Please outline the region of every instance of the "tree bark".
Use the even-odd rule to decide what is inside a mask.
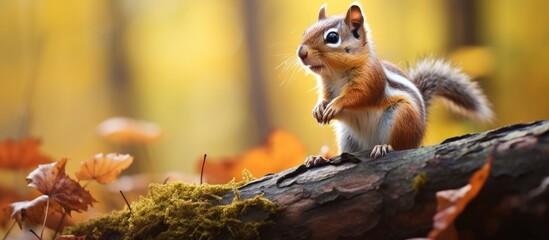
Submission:
[[[449,139],[438,145],[390,153],[385,157],[374,160],[369,158],[369,151],[343,155],[333,158],[333,165],[307,169],[302,166],[262,177],[240,188],[240,199],[250,198],[259,194],[284,207],[282,211],[269,217],[271,224],[260,231],[263,238],[293,239],[402,239],[414,237],[425,237],[432,226],[432,219],[436,212],[435,192],[442,190],[453,189],[464,186],[473,172],[483,165],[490,154],[494,157],[490,176],[479,194],[457,219],[456,226],[461,238],[492,239],[549,239],[549,190],[540,185],[544,179],[549,180],[549,120],[531,123],[514,125],[483,133],[467,135]],[[265,218],[265,214],[249,210],[250,219]],[[232,192],[224,196],[223,201],[230,202],[234,197]]]

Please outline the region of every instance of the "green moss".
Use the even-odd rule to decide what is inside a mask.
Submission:
[[[151,184],[148,195],[131,204],[132,213],[127,209],[113,212],[77,225],[68,229],[67,233],[79,236],[84,235],[89,239],[202,239],[231,238],[250,239],[259,238],[259,229],[267,224],[266,220],[270,214],[274,213],[280,208],[262,196],[241,200],[236,196],[232,203],[225,205],[220,203],[221,197],[229,191],[235,191],[240,186],[251,179],[249,174],[244,173],[244,182],[237,182],[232,181],[224,185],[210,185],[206,184],[200,185],[180,183],[158,184]],[[239,195],[236,191],[235,196]]]

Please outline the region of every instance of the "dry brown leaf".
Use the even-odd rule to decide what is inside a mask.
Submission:
[[[88,191],[83,188],[74,180],[69,177],[65,174],[65,165],[68,159],[62,159],[60,161],[48,164],[42,164],[28,175],[26,179],[29,186],[35,188],[44,194],[49,196],[53,200],[59,203],[69,215],[71,211],[75,211],[79,212],[87,210],[88,205],[92,205],[95,200]]]
[[[107,140],[112,142],[125,144],[130,143],[135,143],[146,144],[155,142],[161,137],[161,129],[157,124],[150,122],[123,117],[114,117],[106,120],[98,126],[98,131],[99,135]]]
[[[116,179],[121,172],[123,170],[129,167],[133,161],[133,157],[127,154],[120,154],[110,153],[105,155],[100,153],[85,161],[81,162],[81,167],[75,175],[80,180],[95,180],[100,183],[105,184],[110,183]]]
[[[269,135],[265,144],[249,150],[242,155],[237,157],[226,158],[220,161],[214,161],[207,160],[204,170],[205,179],[209,183],[225,183],[229,181],[233,178],[241,178],[242,174],[242,170],[246,169],[254,176],[262,176],[268,173],[281,171],[291,167],[299,165],[303,163],[306,153],[305,147],[296,136],[288,132],[281,130],[275,130]],[[198,169],[201,169],[202,159],[198,163]]]
[[[461,188],[457,189],[440,191],[436,193],[437,201],[437,213],[433,219],[433,230],[429,233],[428,238],[433,239],[458,239],[453,225],[454,221],[462,212],[470,201],[475,198],[480,191],[489,176],[492,162],[492,156],[490,156],[484,166],[475,172],[470,179],[468,184]]]
[[[46,194],[36,198],[30,201],[24,201],[12,203],[10,206],[11,208],[11,217],[16,220],[21,229],[23,223],[29,221],[29,216],[41,215],[43,220],[46,205],[49,198]],[[30,221],[36,224],[41,224],[39,218],[36,222]]]
[[[11,217],[15,219],[21,229],[24,222],[38,225],[42,225],[44,220],[44,215],[46,211],[46,205],[48,209],[48,213],[46,221],[45,226],[51,229],[55,229],[59,227],[61,229],[65,227],[73,224],[71,217],[67,215],[63,216],[61,206],[57,203],[50,199],[48,204],[49,197],[46,195],[42,195],[30,201],[24,201],[12,203],[10,206],[11,213]],[[59,224],[63,218],[63,222],[60,226]]]
[[[21,169],[28,169],[36,167],[39,164],[47,163],[52,162],[50,158],[42,154],[39,150],[40,140],[35,138],[29,138],[16,141],[11,139],[7,139],[0,143],[0,168],[12,169],[16,170]]]

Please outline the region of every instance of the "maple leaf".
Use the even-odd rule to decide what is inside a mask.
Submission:
[[[0,143],[0,168],[15,169],[13,170],[34,168],[39,164],[47,163],[52,162],[50,158],[40,153],[39,148],[40,140],[35,138],[28,138],[17,141],[10,139],[5,140]]]
[[[82,162],[80,169],[75,173],[76,177],[80,180],[95,180],[100,183],[105,184],[110,183],[116,179],[121,172],[123,170],[129,167],[133,161],[133,157],[127,154],[123,155],[120,154],[110,153],[106,155],[99,153],[93,157]]]
[[[281,130],[275,130],[269,135],[265,144],[251,149],[239,156],[225,158],[220,161],[206,161],[204,169],[205,180],[210,183],[225,183],[229,181],[233,178],[241,178],[243,169],[246,169],[255,176],[262,176],[268,173],[280,171],[284,170],[288,168],[302,164],[305,158],[306,152],[305,147],[301,142],[298,137],[288,132]],[[201,169],[202,160],[200,160],[196,168]]]
[[[104,138],[109,141],[117,143],[139,143],[146,144],[151,143],[156,141],[160,138],[161,134],[160,128],[157,124],[134,119],[130,118],[122,117],[114,117],[106,120],[99,125],[97,129],[100,136]]]
[[[65,165],[68,159],[61,159],[60,161],[48,164],[42,164],[28,175],[26,179],[29,186],[35,188],[61,205],[69,215],[72,210],[79,212],[87,210],[88,205],[92,205],[95,200],[87,190],[86,190],[74,180],[69,177],[65,174]]]
[[[38,225],[42,225],[44,222],[44,215],[46,212],[47,207],[48,214],[46,219],[45,226],[51,229],[55,229],[58,227],[63,228],[66,226],[72,225],[73,223],[72,219],[68,216],[63,216],[62,209],[60,205],[54,201],[48,201],[50,197],[46,195],[42,195],[30,201],[24,201],[12,203],[10,206],[11,214],[10,212],[11,217],[15,219],[21,229],[24,222]],[[63,223],[59,226],[58,226],[62,219]]]
[[[484,166],[475,172],[469,180],[470,183],[461,188],[449,190],[440,191],[436,193],[437,203],[437,213],[434,217],[433,227],[432,231],[428,234],[428,239],[458,239],[453,223],[455,219],[459,216],[471,200],[477,196],[489,176],[492,162],[492,156],[490,156]]]

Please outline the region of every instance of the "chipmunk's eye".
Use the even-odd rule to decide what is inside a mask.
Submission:
[[[339,40],[339,35],[335,32],[331,32],[327,34],[326,39],[325,38],[326,43],[336,44]]]
[[[327,46],[334,47],[339,47],[340,43],[341,43],[341,39],[339,35],[335,29],[331,29],[327,31],[324,36],[324,42],[325,42]]]

